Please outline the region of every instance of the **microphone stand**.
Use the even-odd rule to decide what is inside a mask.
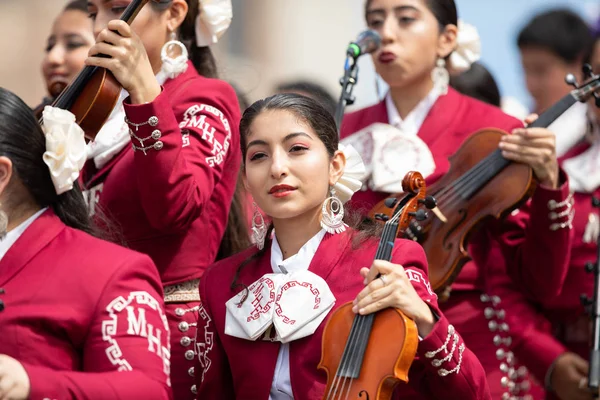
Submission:
[[[588,298],[585,294],[581,296],[582,302],[591,318],[592,322],[592,345],[590,353],[590,358],[588,380],[588,388],[592,391],[594,398],[598,398],[598,389],[600,385],[600,292],[600,233],[597,239],[597,258],[595,264],[591,262],[586,263],[586,271],[589,273],[594,273],[595,281],[592,298]],[[593,207],[600,208],[600,199],[593,197],[592,202]]]
[[[346,60],[344,75],[340,80],[340,84],[342,88],[341,94],[336,108],[335,119],[338,130],[338,137],[340,134],[342,121],[345,109],[346,106],[354,103],[355,99],[352,95],[352,90],[358,79],[358,72],[357,59],[353,57],[348,56]]]

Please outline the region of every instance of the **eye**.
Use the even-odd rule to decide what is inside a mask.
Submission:
[[[305,146],[299,145],[295,145],[291,147],[290,152],[297,152],[307,150],[309,149]]]
[[[97,13],[95,12],[88,12],[88,18],[93,19],[91,20],[95,20],[96,18]]]
[[[74,50],[79,48],[85,45],[84,43],[78,42],[69,42],[66,47],[67,47],[68,50]]]
[[[114,14],[118,14],[120,15],[125,11],[126,7],[122,6],[115,6],[117,7],[112,7],[111,10]]]
[[[372,29],[377,29],[383,26],[383,19],[379,18],[371,18],[367,23],[368,27]]]
[[[410,17],[406,16],[403,16],[398,18],[399,23],[405,25],[412,23],[414,20],[415,22],[415,18]]]
[[[261,159],[267,156],[263,153],[254,153],[254,154],[250,156],[250,161],[260,160]]]

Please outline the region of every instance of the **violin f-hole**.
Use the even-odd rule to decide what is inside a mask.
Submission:
[[[363,398],[363,393],[365,397],[365,400],[370,400],[370,397],[367,391],[365,390],[363,390],[359,392],[358,396],[359,398]]]
[[[467,210],[463,209],[459,209],[457,214],[461,215],[461,217],[450,229],[446,234],[444,237],[442,244],[443,244],[445,250],[451,250],[453,246],[451,242],[447,243],[448,238],[452,235],[455,230],[466,220],[467,216]]]

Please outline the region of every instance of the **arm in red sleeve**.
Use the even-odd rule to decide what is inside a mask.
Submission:
[[[398,246],[398,254],[393,261],[399,263],[404,266],[408,277],[419,296],[429,305],[437,320],[432,331],[418,343],[417,355],[409,373],[409,385],[419,393],[428,395],[432,398],[465,400],[469,399],[478,400],[486,400],[491,398],[484,370],[476,356],[468,349],[460,336],[446,318],[438,307],[437,298],[431,287],[427,274],[427,263],[424,251],[418,244],[405,240],[403,246]]]
[[[235,395],[233,387],[233,381],[229,364],[227,357],[220,341],[219,336],[210,312],[209,303],[206,293],[206,283],[207,279],[201,279],[200,284],[200,297],[202,301],[199,307],[199,314],[196,344],[197,357],[195,368],[195,372],[197,392],[197,400],[235,399]]]
[[[38,366],[23,364],[29,376],[31,389],[30,399],[120,399],[127,400],[137,398],[163,400],[172,398],[169,379],[170,359],[169,331],[162,301],[162,291],[159,278],[155,268],[149,258],[134,253],[134,258],[129,257],[118,269],[107,283],[97,303],[97,308],[83,347],[81,371],[58,371]]]
[[[152,103],[133,105],[124,102],[125,112],[133,135],[131,140],[135,150],[134,155],[136,182],[141,194],[142,206],[149,221],[155,228],[172,232],[185,228],[198,217],[221,179],[225,168],[238,168],[241,162],[238,131],[239,107],[234,91],[226,82],[206,79],[194,79],[186,82],[173,93],[168,94],[164,90]]]
[[[561,291],[566,275],[569,261],[572,236],[571,224],[573,217],[572,197],[569,193],[567,178],[562,170],[560,174],[559,188],[554,190],[539,186],[535,191],[531,200],[520,209],[514,212],[504,220],[493,223],[492,233],[499,242],[507,264],[508,273],[515,283],[517,287],[534,300],[541,300],[547,297],[557,296]]]

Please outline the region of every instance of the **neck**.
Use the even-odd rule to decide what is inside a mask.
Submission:
[[[7,213],[8,217],[8,221],[7,232],[9,232],[16,228],[40,210],[40,208],[35,208],[29,207],[22,210],[14,210],[9,213]]]
[[[321,205],[316,210],[308,212],[295,218],[287,219],[273,219],[273,224],[276,236],[283,255],[284,260],[298,253],[301,247],[306,243],[321,230],[320,221]]]
[[[418,82],[411,85],[399,87],[390,87],[390,94],[394,104],[401,118],[405,119],[410,113],[429,93],[433,87],[433,82],[428,78],[422,82]]]

